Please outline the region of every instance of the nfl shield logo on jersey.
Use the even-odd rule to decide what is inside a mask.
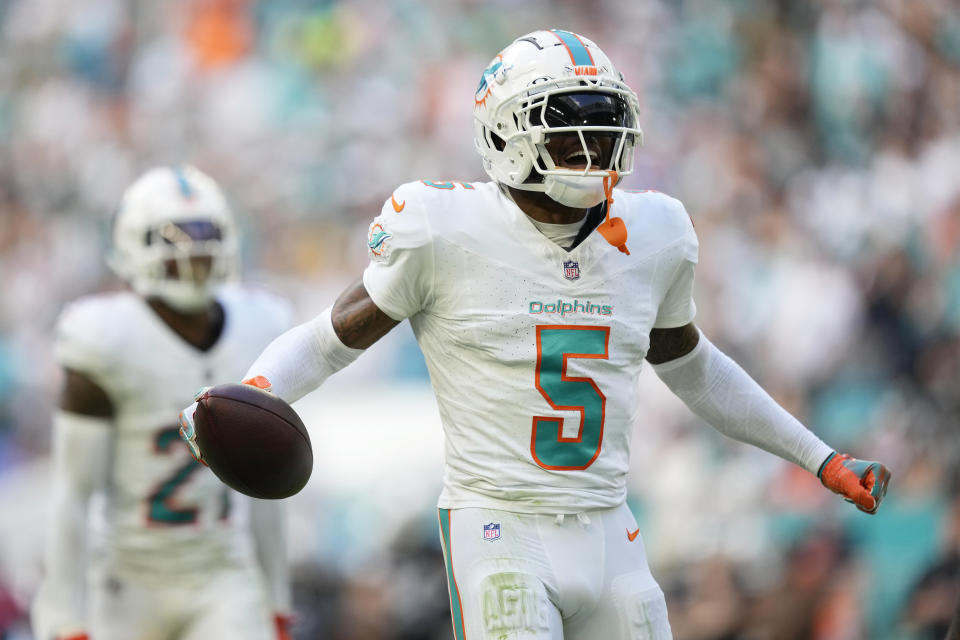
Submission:
[[[564,277],[569,280],[577,280],[580,276],[580,272],[579,263],[573,260],[563,261]]]
[[[484,524],[483,527],[483,536],[485,540],[496,540],[500,538],[500,525],[499,521],[494,523]]]

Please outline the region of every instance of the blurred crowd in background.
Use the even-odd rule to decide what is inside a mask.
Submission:
[[[26,468],[43,466],[49,446],[49,418],[60,381],[50,353],[50,328],[67,299],[117,285],[103,264],[109,218],[124,187],[144,169],[162,163],[190,161],[219,180],[244,226],[247,274],[293,300],[302,318],[318,313],[365,265],[365,228],[398,183],[421,179],[485,180],[472,140],[472,96],[481,72],[497,52],[523,33],[556,26],[583,34],[603,47],[640,96],[645,143],[623,188],[655,188],[682,199],[695,222],[701,243],[697,324],[794,414],[838,450],[887,463],[894,473],[890,493],[879,514],[869,518],[824,490],[812,476],[761,451],[726,441],[699,422],[650,378],[650,409],[636,429],[630,497],[679,640],[757,639],[942,638],[960,590],[960,10],[953,0],[426,0],[182,0],[0,0],[0,486],[15,492]],[[448,605],[433,504],[410,505],[411,521],[362,573],[328,565],[321,556],[296,565],[297,637],[396,639],[449,639]],[[29,638],[23,627],[29,591],[0,539],[0,637]],[[385,346],[357,380],[427,380],[409,336]],[[8,531],[18,515],[4,511]]]

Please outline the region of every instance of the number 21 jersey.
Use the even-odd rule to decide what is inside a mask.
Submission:
[[[56,356],[61,366],[83,373],[107,393],[115,409],[104,523],[107,552],[112,561],[160,575],[188,570],[199,572],[229,560],[250,559],[249,539],[231,509],[234,496],[215,476],[194,460],[179,435],[177,415],[199,389],[218,380],[239,380],[259,352],[290,324],[291,311],[286,303],[260,290],[230,285],[217,295],[224,312],[224,328],[216,343],[204,352],[187,343],[160,319],[141,297],[127,291],[88,296],[73,303],[63,311],[57,325]]]

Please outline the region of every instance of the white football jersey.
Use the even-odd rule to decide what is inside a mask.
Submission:
[[[426,181],[400,186],[371,225],[368,240],[371,260],[363,279],[371,300],[393,319],[409,318],[428,366],[445,431],[445,476],[440,508],[481,507],[537,513],[568,513],[616,506],[625,500],[631,431],[643,407],[638,391],[638,376],[649,345],[650,328],[678,327],[691,322],[696,311],[691,295],[698,245],[692,223],[680,202],[661,193],[615,191],[611,215],[622,218],[628,230],[627,256],[595,231],[570,252],[549,241],[495,183],[436,183]]]
[[[78,300],[64,310],[57,325],[56,356],[62,366],[85,374],[108,394],[115,409],[113,446],[103,522],[105,529],[105,551],[113,561],[127,567],[143,567],[153,574],[180,573],[251,557],[250,536],[238,526],[233,501],[236,495],[208,470],[193,459],[178,433],[178,414],[200,388],[223,381],[239,381],[251,363],[273,338],[290,326],[291,312],[287,304],[264,292],[232,286],[217,295],[226,315],[222,334],[211,348],[203,352],[186,342],[158,317],[140,296],[127,292],[95,295]]]

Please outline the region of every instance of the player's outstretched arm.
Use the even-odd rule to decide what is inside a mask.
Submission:
[[[331,375],[353,362],[363,351],[389,332],[399,321],[390,317],[377,307],[368,294],[362,280],[358,279],[341,294],[332,306],[310,321],[292,328],[275,339],[249,368],[242,382],[271,392],[289,404],[317,388]],[[197,444],[193,417],[198,405],[194,402],[179,413],[180,435],[187,443],[195,459],[206,464]],[[197,393],[198,398],[205,389]]]
[[[269,382],[271,391],[286,402],[292,403],[321,385],[329,376],[350,364],[367,348],[389,332],[398,322],[381,311],[370,298],[361,280],[357,280],[342,293],[333,305],[311,321],[293,328],[275,339],[250,367],[243,379],[264,378]]]
[[[86,638],[84,605],[86,580],[87,516],[91,496],[106,486],[112,424],[113,406],[102,389],[81,373],[67,370],[64,389],[59,408],[54,417],[52,462],[53,466],[53,493],[49,525],[46,535],[44,552],[45,574],[32,605],[31,617],[34,634],[40,640],[82,640]]]
[[[358,279],[339,296],[331,309],[331,319],[334,330],[341,341],[348,347],[358,349],[366,349],[385,335],[399,323],[381,310],[371,299],[363,283],[362,279]]]
[[[862,512],[875,513],[886,492],[891,473],[883,464],[858,460],[835,452],[779,405],[737,364],[713,345],[691,323],[681,327],[652,330],[647,358],[662,381],[696,414],[728,437],[755,445],[803,467],[818,476],[826,487],[855,504]]]
[[[269,381],[271,391],[290,404],[320,386],[329,376],[350,364],[367,348],[373,344],[399,323],[380,310],[368,295],[362,280],[358,279],[343,292],[331,307],[309,322],[293,328],[275,339],[250,367],[244,379],[262,377]]]

